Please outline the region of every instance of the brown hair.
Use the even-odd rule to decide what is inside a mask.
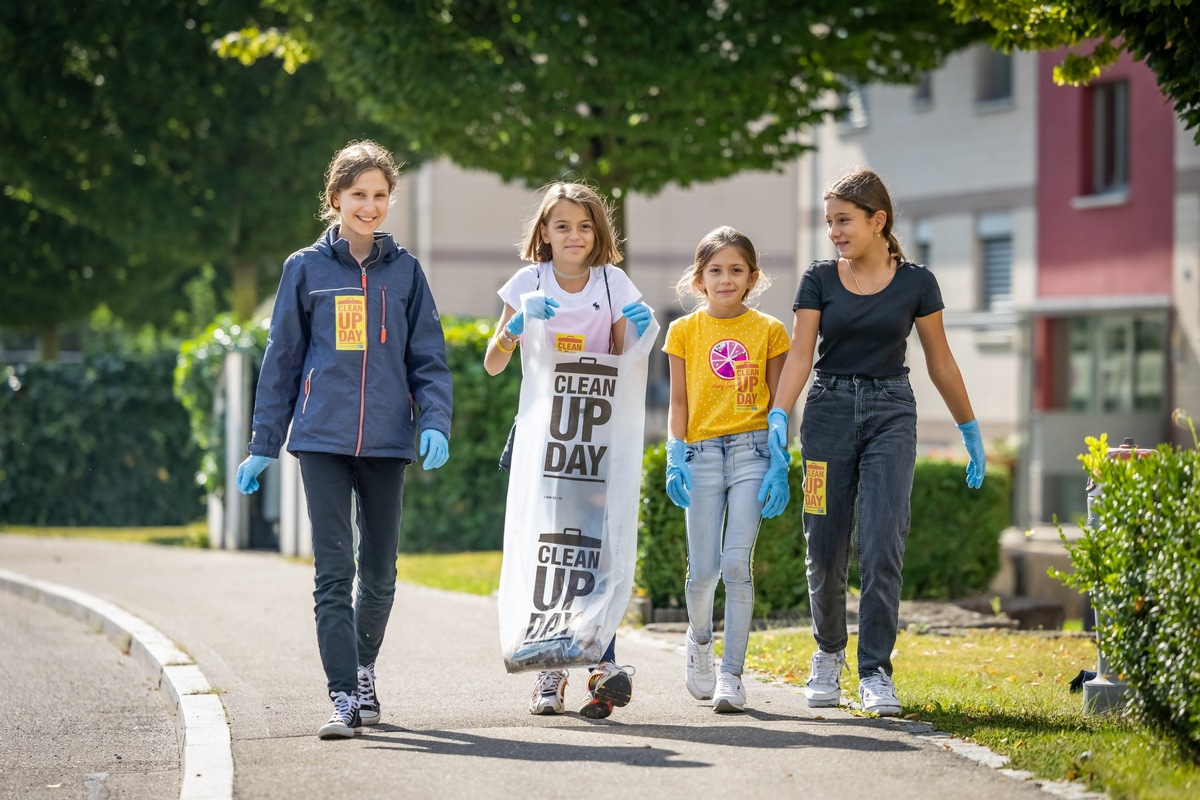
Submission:
[[[521,243],[518,243],[521,258],[527,262],[546,263],[552,261],[551,245],[543,240],[540,227],[547,222],[552,211],[559,202],[568,201],[581,207],[592,222],[594,234],[594,246],[589,256],[588,267],[619,263],[623,259],[613,228],[610,207],[595,190],[586,184],[570,182],[554,182],[545,187],[543,196],[537,213],[526,221]]]
[[[900,262],[906,261],[898,237],[892,232],[895,216],[889,192],[878,174],[864,167],[857,167],[829,185],[822,198],[826,200],[833,198],[848,202],[864,210],[869,218],[882,209],[885,213],[887,218],[881,233],[885,239],[890,254]]]
[[[752,242],[744,233],[728,226],[721,226],[707,233],[698,244],[695,252],[693,264],[688,267],[676,283],[676,293],[680,300],[693,299],[699,302],[695,305],[705,305],[707,297],[702,287],[703,271],[711,259],[721,250],[732,247],[742,256],[752,277],[757,276],[754,285],[750,287],[742,299],[743,303],[755,298],[770,285],[770,278],[759,268],[756,250]]]
[[[320,218],[329,222],[337,221],[340,212],[332,206],[332,197],[355,183],[361,174],[372,169],[378,169],[382,171],[389,187],[389,192],[394,192],[399,176],[400,165],[396,161],[390,151],[372,140],[359,140],[347,144],[335,154],[325,173],[325,186],[321,199],[321,207]]]

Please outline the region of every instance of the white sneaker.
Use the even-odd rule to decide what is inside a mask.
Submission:
[[[878,667],[877,672],[860,679],[860,697],[863,710],[881,716],[898,716],[901,711],[901,704],[897,697],[894,683],[883,667]]]
[[[381,711],[375,691],[375,680],[374,663],[358,667],[357,680],[357,688],[355,694],[359,708],[362,725],[375,725],[380,721]]]
[[[561,714],[565,712],[564,696],[567,685],[568,674],[566,670],[556,670],[554,671],[543,671],[539,673],[530,701],[530,713],[534,715],[540,715]]]
[[[713,709],[715,713],[739,712],[744,711],[745,703],[745,691],[739,676],[726,672],[721,672],[713,698]]]
[[[693,697],[699,700],[711,699],[717,683],[717,678],[714,668],[714,646],[712,638],[707,643],[701,644],[696,641],[690,626],[686,638],[686,652],[685,681],[687,689]]]
[[[811,673],[804,690],[809,707],[835,707],[839,705],[841,696],[840,675],[846,664],[844,649],[833,654],[818,649],[813,655],[811,663]]]

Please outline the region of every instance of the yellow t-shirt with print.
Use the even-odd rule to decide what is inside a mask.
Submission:
[[[725,319],[712,317],[701,308],[690,314],[671,323],[662,351],[684,359],[688,402],[687,442],[692,443],[720,436],[765,429],[771,400],[766,381],[766,367],[769,359],[787,353],[790,340],[783,324],[778,319],[752,308],[737,317]]]

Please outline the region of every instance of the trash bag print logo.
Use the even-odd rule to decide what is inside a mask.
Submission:
[[[748,361],[748,354],[746,348],[738,340],[726,339],[718,342],[711,348],[709,356],[710,367],[717,376],[725,380],[733,380],[736,375],[736,366],[738,362]]]
[[[545,446],[542,476],[557,479],[601,483],[607,478],[604,459],[608,451],[606,429],[612,418],[612,398],[616,395],[617,368],[598,363],[595,358],[585,357],[578,362],[563,363],[556,366],[553,384],[553,396],[548,439]]]

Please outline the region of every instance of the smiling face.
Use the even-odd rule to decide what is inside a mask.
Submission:
[[[882,240],[881,233],[887,221],[887,214],[882,209],[869,216],[867,211],[851,202],[834,197],[825,199],[825,217],[828,235],[841,257],[852,260],[863,259],[873,247],[879,247]]]
[[[563,272],[574,274],[584,271],[588,268],[590,256],[595,244],[595,233],[593,221],[584,208],[573,202],[564,200],[555,204],[540,227],[543,241],[549,244],[555,266]]]
[[[379,169],[367,169],[360,173],[349,186],[331,195],[329,204],[338,212],[339,236],[354,243],[372,242],[375,232],[384,221],[390,208],[391,188],[383,171]]]
[[[758,272],[751,269],[741,251],[736,247],[729,246],[716,251],[703,266],[697,281],[705,296],[709,313],[714,316],[733,316],[745,310],[744,301],[757,281]]]

